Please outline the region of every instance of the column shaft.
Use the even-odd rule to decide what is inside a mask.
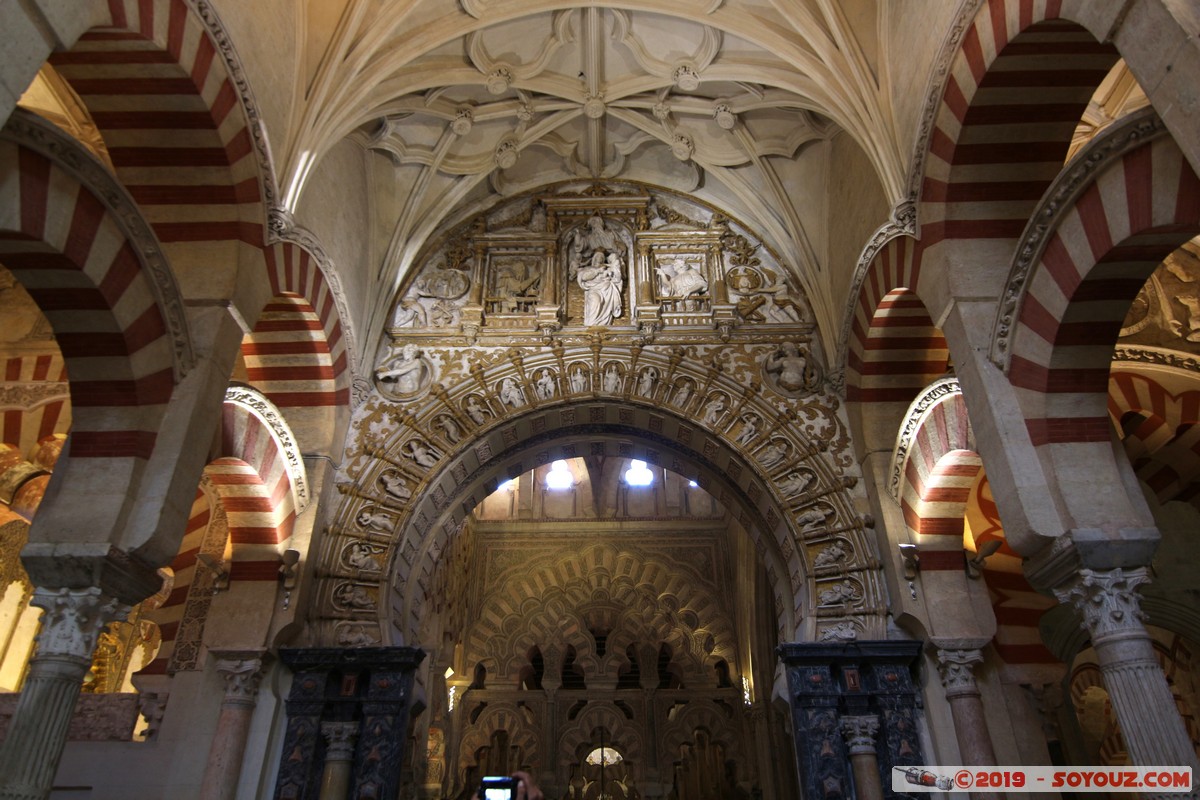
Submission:
[[[258,683],[261,676],[261,653],[247,653],[240,657],[218,657],[217,669],[226,682],[226,690],[212,742],[199,796],[200,800],[233,800],[236,794],[249,733],[249,729],[256,702]]]
[[[0,800],[44,800],[48,797],[66,741],[69,724],[100,632],[108,622],[126,613],[128,608],[94,587],[84,590],[62,590],[37,589],[31,604],[44,609],[36,654],[30,663],[29,672],[0,755]]]

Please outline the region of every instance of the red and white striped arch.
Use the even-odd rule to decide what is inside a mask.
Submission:
[[[1123,441],[1132,466],[1141,481],[1154,492],[1159,503],[1177,500],[1200,504],[1200,436],[1200,391],[1190,390],[1173,393],[1163,386],[1154,371],[1134,372],[1135,367],[1114,368],[1109,378],[1108,412],[1113,424],[1124,433]]]
[[[16,444],[23,453],[29,454],[38,442],[49,436],[68,433],[71,420],[70,405],[67,393],[67,374],[61,354],[43,354],[39,355],[3,359],[3,381],[27,385],[36,399],[27,402],[16,398],[10,405],[0,404],[0,441]]]
[[[1004,531],[986,474],[982,474],[972,488],[966,511],[966,518],[976,550],[989,541],[1001,540],[1001,547],[985,561],[983,578],[988,588],[997,627],[993,645],[998,655],[1009,665],[1053,664],[1059,662],[1044,645],[1039,626],[1042,615],[1057,604],[1055,600],[1034,590],[1024,575],[1022,558],[1007,545]]]
[[[265,220],[260,181],[264,179],[247,114],[221,53],[201,20],[184,0],[107,0],[112,26],[88,30],[68,51],[54,53],[49,60],[83,100],[104,139],[118,175],[150,219],[163,244],[227,241],[262,246]]]
[[[893,458],[891,490],[900,502],[907,526],[919,546],[922,570],[964,570],[963,550],[964,516],[970,491],[982,469],[961,391],[953,378],[935,382],[913,403],[900,434]]]
[[[305,248],[292,242],[281,242],[266,249],[265,256],[273,297],[241,347],[249,381],[281,408],[346,406],[349,401],[348,349],[334,291],[314,256]]]
[[[0,259],[34,299],[52,326],[70,377],[73,421],[71,456],[149,459],[166,404],[177,382],[192,364],[191,346],[179,291],[155,239],[133,202],[81,145],[29,113],[17,110],[0,135]],[[50,152],[76,155],[69,165],[49,158]]]
[[[1019,237],[1034,206],[1061,169],[1074,131],[1093,93],[1119,57],[1113,45],[1099,43],[1081,26],[1060,18],[1060,0],[985,0],[953,59],[928,146],[919,212],[923,244],[928,248],[945,239],[1003,239]]]
[[[1044,250],[1031,269],[1022,301],[1016,311],[1008,371],[1025,413],[1028,432],[1034,445],[1107,441],[1112,433],[1107,411],[1108,379],[1114,345],[1127,310],[1140,287],[1166,255],[1200,231],[1200,182],[1172,139],[1162,136],[1111,161],[1058,219],[1058,225],[1046,234]]]
[[[921,256],[921,244],[909,236],[898,236],[880,248],[868,267],[858,293],[848,342],[847,371],[847,399],[860,402],[909,402],[927,385],[946,371],[948,352],[944,337],[934,325],[922,301],[910,287],[915,287],[919,279]]]

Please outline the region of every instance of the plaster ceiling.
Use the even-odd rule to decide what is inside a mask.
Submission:
[[[891,205],[902,199],[906,158],[899,153],[886,82],[879,75],[878,11],[875,2],[705,0],[654,0],[617,7],[573,7],[558,0],[371,2],[349,0],[338,15],[323,3],[321,28],[308,31],[308,80],[282,157],[287,200],[294,205],[311,166],[346,135],[393,159],[395,199],[382,225],[389,227],[380,277],[395,289],[426,242],[451,213],[463,218],[504,197],[570,178],[636,180],[690,193],[749,224],[795,271],[796,280],[811,294],[822,266],[828,152],[818,146],[844,130],[862,149]]]

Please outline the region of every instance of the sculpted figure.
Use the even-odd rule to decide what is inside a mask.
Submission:
[[[577,283],[584,292],[584,326],[607,326],[623,312],[622,295],[623,283],[621,259],[615,251],[608,253],[604,258],[598,250],[590,265],[579,269],[576,276]]]
[[[847,557],[848,554],[843,545],[842,540],[836,538],[834,541],[818,553],[813,561],[813,566],[816,568],[835,566]]]
[[[759,458],[760,463],[765,467],[769,468],[777,465],[786,458],[788,451],[786,443],[781,440],[772,440],[762,452]]]
[[[354,647],[369,646],[377,644],[377,640],[368,633],[365,626],[360,624],[352,624],[348,625],[339,626],[337,635],[338,643],[345,647]]]
[[[684,299],[694,295],[707,293],[709,284],[702,274],[697,263],[693,261],[687,261],[681,257],[676,257],[669,263],[660,264],[655,269],[660,279],[660,290],[663,297],[678,298]]]
[[[543,369],[540,374],[536,382],[536,391],[539,399],[546,400],[552,399],[555,394],[555,383],[554,378],[549,369]]]
[[[757,435],[759,418],[753,414],[747,413],[742,416],[743,427],[736,438],[736,443],[742,445],[748,445]]]
[[[620,388],[620,375],[614,364],[609,364],[603,376],[602,388],[605,392],[612,393],[618,392]]]
[[[402,299],[396,308],[393,320],[393,327],[425,327],[428,323],[427,313],[417,298],[409,296]]]
[[[441,429],[446,440],[453,444],[458,442],[461,438],[461,431],[458,424],[452,417],[447,414],[441,414],[436,419],[436,423]]]
[[[384,533],[390,533],[394,522],[391,516],[382,512],[371,512],[368,508],[364,508],[357,516],[356,521],[359,526],[364,529]]]
[[[382,473],[379,478],[379,482],[383,488],[386,494],[402,502],[411,499],[412,493],[403,477],[396,470],[389,470]]]
[[[682,408],[686,406],[690,398],[692,390],[690,382],[685,379],[678,386],[673,400],[674,404]]]
[[[657,379],[657,370],[652,367],[646,367],[641,373],[638,386],[638,393],[644,396],[650,396],[653,392],[654,385]]]
[[[465,407],[466,414],[477,424],[482,425],[488,420],[488,414],[486,410],[476,397],[472,395],[468,397]]]
[[[705,414],[703,418],[704,425],[715,425],[721,417],[725,409],[725,403],[723,399],[720,395],[715,395],[705,404]]]
[[[853,585],[849,580],[844,580],[839,584],[835,584],[830,588],[822,591],[819,596],[819,605],[823,607],[838,605],[858,599],[858,594]]]
[[[774,376],[779,387],[787,391],[798,391],[805,388],[806,381],[805,376],[807,363],[807,359],[801,354],[797,345],[791,342],[785,342],[779,351],[768,356],[764,363],[767,373]]]
[[[506,377],[502,382],[499,394],[501,401],[513,408],[518,408],[526,405],[526,400],[523,391],[511,377]]]
[[[371,546],[364,542],[354,542],[346,549],[346,560],[348,565],[355,569],[366,571],[379,571],[380,567],[374,556]]]
[[[832,511],[819,508],[811,508],[798,515],[796,521],[798,526],[805,532],[810,532],[826,522],[827,518],[831,515]]]
[[[420,351],[414,344],[407,344],[402,349],[400,355],[387,366],[379,368],[376,372],[377,378],[382,381],[395,383],[397,391],[404,394],[411,394],[421,388],[422,379],[424,375],[424,367],[419,356]]]
[[[815,477],[811,475],[806,475],[799,472],[792,472],[779,485],[780,490],[785,497],[790,497],[801,493],[806,490]]]
[[[411,440],[403,452],[406,456],[414,461],[419,465],[428,468],[435,467],[440,456],[436,451],[424,443],[418,440]]]
[[[578,368],[570,373],[570,384],[572,393],[581,393],[587,391],[587,377],[585,372],[582,368]]]
[[[343,583],[334,590],[334,599],[345,608],[364,610],[369,610],[375,608],[375,601],[364,587],[349,583]]]

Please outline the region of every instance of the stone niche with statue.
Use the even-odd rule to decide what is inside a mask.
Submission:
[[[493,336],[543,341],[559,333],[594,334],[599,331],[626,332],[646,342],[663,333],[710,335],[715,330],[725,339],[743,323],[811,326],[806,302],[774,255],[743,227],[691,198],[634,185],[577,183],[559,187],[557,191],[515,198],[446,232],[427,250],[413,276],[395,301],[390,333],[394,337],[424,333],[464,337],[468,343]]]

